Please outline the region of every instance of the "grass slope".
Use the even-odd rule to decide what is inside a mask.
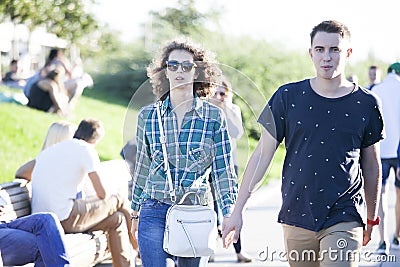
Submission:
[[[0,183],[12,180],[18,167],[27,161],[33,158],[39,153],[48,128],[52,123],[61,120],[69,121],[78,124],[82,119],[91,117],[101,120],[104,125],[106,134],[102,141],[96,147],[101,160],[107,160],[120,158],[119,153],[123,145],[123,139],[122,132],[126,110],[126,106],[111,98],[106,98],[102,101],[83,96],[79,101],[72,116],[67,118],[63,118],[54,114],[50,114],[32,109],[25,106],[12,103],[0,103]],[[0,92],[8,90],[1,88]]]
[[[119,153],[124,143],[123,136],[124,123],[127,107],[128,100],[121,99],[99,92],[95,90],[87,90],[78,103],[72,116],[68,118],[63,118],[54,114],[50,114],[32,109],[25,106],[11,103],[0,103],[0,183],[11,181],[14,177],[15,172],[19,166],[32,159],[39,153],[48,128],[54,122],[61,120],[66,120],[78,124],[82,119],[91,117],[101,120],[104,125],[106,133],[104,138],[96,147],[101,160],[120,159]],[[242,137],[238,144],[239,172],[239,177],[241,177],[246,164],[257,142],[253,140]],[[263,181],[263,184],[267,183],[268,179],[280,177],[284,153],[284,148],[280,146],[268,171],[266,176]],[[9,90],[3,87],[0,87],[0,93]],[[136,117],[135,112],[130,114],[130,118]],[[133,121],[128,123],[131,125],[137,123]]]

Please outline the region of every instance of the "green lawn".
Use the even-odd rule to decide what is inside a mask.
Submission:
[[[129,100],[119,99],[115,97],[94,90],[86,90],[84,95],[79,101],[71,118],[63,118],[56,115],[34,110],[22,105],[10,103],[0,103],[0,183],[6,182],[12,180],[18,167],[27,161],[32,159],[39,153],[48,128],[51,123],[60,120],[66,120],[71,122],[78,123],[84,118],[92,117],[102,121],[106,130],[106,134],[102,141],[96,147],[101,160],[120,159],[119,153],[124,143],[123,134],[124,122],[127,109],[126,107]],[[238,144],[239,166],[239,175],[242,175],[245,165],[256,144],[256,140],[251,140],[243,137]],[[275,178],[280,177],[282,162],[284,153],[284,149],[280,147],[263,182],[265,184],[269,178]],[[131,119],[127,123],[130,128],[137,123]],[[130,118],[136,118],[136,112],[130,113]],[[3,87],[0,87],[0,92],[9,91]]]
[[[101,160],[107,160],[120,158],[119,153],[123,145],[123,137],[122,132],[126,110],[126,106],[119,100],[108,97],[104,97],[102,101],[84,95],[79,101],[74,111],[73,115],[69,118],[63,118],[54,114],[50,114],[32,109],[25,106],[12,103],[0,103],[0,160],[1,164],[0,171],[0,183],[12,180],[16,170],[20,165],[33,158],[39,153],[48,128],[52,122],[62,120],[66,120],[78,124],[82,119],[91,117],[101,120],[104,125],[106,133],[104,138],[96,147]],[[95,90],[89,90],[87,94],[96,94]],[[9,91],[3,87],[0,92]]]

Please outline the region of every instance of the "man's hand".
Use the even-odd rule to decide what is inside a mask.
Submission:
[[[240,233],[242,226],[242,218],[241,214],[232,214],[231,217],[227,217],[223,219],[222,228],[222,234],[223,246],[224,248],[228,248],[233,242],[235,243],[238,241]]]
[[[373,226],[368,224],[367,223],[366,230],[364,230],[363,235],[363,246],[366,246],[369,242],[371,239],[371,237]]]

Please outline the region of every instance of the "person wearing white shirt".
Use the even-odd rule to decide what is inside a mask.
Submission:
[[[54,212],[60,221],[66,233],[77,233],[87,231],[106,230],[112,256],[113,266],[120,267],[126,267],[131,266],[132,253],[133,238],[130,234],[130,213],[123,197],[117,194],[108,196],[98,173],[100,160],[94,146],[100,141],[104,134],[104,129],[101,122],[93,119],[82,120],[72,140],[66,140],[56,144],[42,151],[35,159],[35,166],[32,173],[32,212]],[[92,182],[96,197],[86,199],[80,197],[87,175]]]
[[[374,86],[372,90],[382,101],[382,109],[386,138],[379,143],[381,143],[380,154],[382,166],[382,178],[381,201],[379,207],[379,215],[381,218],[381,224],[379,225],[380,243],[376,252],[382,254],[388,254],[389,248],[388,236],[386,227],[387,225],[385,218],[388,209],[387,196],[386,192],[387,188],[386,183],[392,168],[395,173],[398,162],[397,149],[400,138],[400,63],[396,62],[389,66],[387,75],[382,82]],[[396,210],[400,210],[400,179],[394,179],[395,183],[397,199],[396,204]],[[394,234],[391,245],[392,248],[400,249],[399,242],[399,230],[397,230]],[[399,229],[400,213],[400,212],[396,212],[396,229]]]

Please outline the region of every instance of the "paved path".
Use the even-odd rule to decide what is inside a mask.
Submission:
[[[255,267],[272,266],[274,267],[289,266],[282,256],[284,252],[284,246],[281,226],[276,222],[281,202],[280,189],[280,181],[274,181],[254,193],[248,202],[247,208],[245,213],[242,234],[242,249],[254,258],[253,263],[237,263],[233,247],[226,249],[222,248],[222,243],[219,239],[218,247],[215,256],[215,262],[207,264],[210,267],[223,267],[242,266]],[[372,260],[365,259],[360,262],[360,267],[374,266],[387,267],[400,266],[400,251],[395,251],[391,250],[389,255],[390,259],[395,262],[372,262]],[[388,180],[389,190],[389,198],[388,232],[393,234],[394,226],[394,207],[395,195],[393,183],[394,176]],[[377,229],[375,229],[372,240],[369,245],[363,248],[362,255],[368,255],[369,252],[373,252],[378,247],[379,237]],[[111,267],[111,264],[100,264],[95,267]]]
[[[207,266],[214,267],[243,266],[261,267],[262,266],[272,266],[276,267],[285,266],[289,266],[282,255],[285,251],[284,247],[282,229],[279,223],[276,222],[281,202],[279,181],[275,181],[260,189],[249,199],[247,209],[244,216],[244,223],[241,237],[242,239],[242,249],[254,257],[255,260],[251,263],[237,263],[233,248],[223,249],[221,240],[215,257],[215,261]],[[369,261],[367,257],[362,256],[364,259],[360,263],[360,267],[374,266],[389,267],[400,266],[400,250],[396,251],[391,250],[387,260],[395,261],[393,262],[372,262],[375,258],[369,257]],[[394,230],[394,209],[395,193],[393,183],[394,176],[388,181],[389,191],[389,199],[388,231],[391,236]],[[367,246],[363,248],[361,255],[368,255],[373,252],[378,246],[379,238],[378,229],[374,229],[372,241]]]

